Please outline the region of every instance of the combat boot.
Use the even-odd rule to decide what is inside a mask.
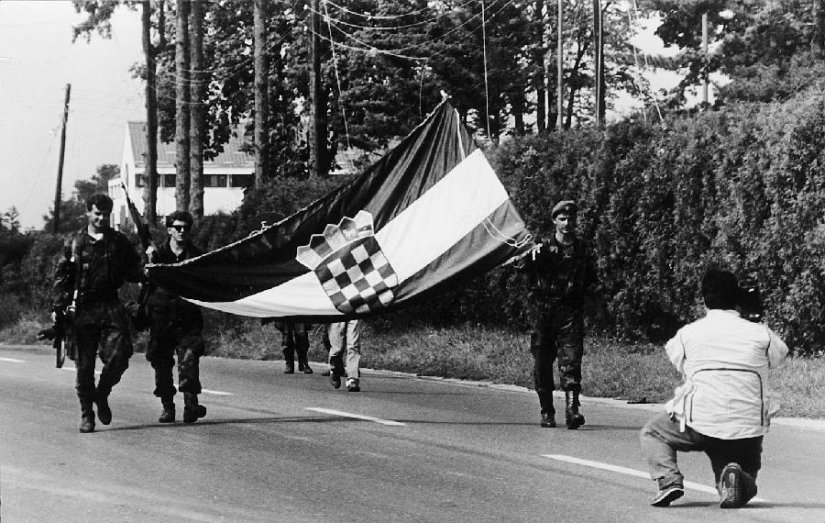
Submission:
[[[170,398],[162,398],[163,411],[158,419],[159,423],[171,423],[175,421],[175,406],[174,401]]]
[[[92,405],[92,401],[81,402],[81,414],[82,412],[81,424],[79,427],[79,432],[84,433],[90,433],[95,431],[95,414]]]
[[[203,418],[206,414],[207,411],[205,406],[199,405],[197,395],[193,393],[184,393],[184,397],[185,403],[183,419],[184,423],[195,423],[199,418]]]
[[[548,410],[541,410],[541,419],[540,423],[541,427],[548,428],[555,428],[556,426],[555,416],[555,411],[552,409]]]
[[[294,366],[294,361],[292,360],[286,360],[285,363],[284,374],[294,374],[295,371]]]
[[[298,362],[298,368],[299,372],[301,372],[305,374],[311,374],[314,372],[313,371],[309,365],[306,357],[302,358],[299,357]]]
[[[109,391],[105,391],[98,389],[95,399],[95,403],[97,407],[97,416],[101,423],[108,426],[112,420],[112,412],[108,404],[108,399]]]
[[[583,415],[579,413],[579,391],[575,390],[567,390],[565,393],[565,399],[566,405],[565,409],[566,425],[569,430],[574,430],[585,424],[585,419]]]

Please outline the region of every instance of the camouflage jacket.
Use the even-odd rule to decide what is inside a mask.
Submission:
[[[116,299],[118,290],[125,281],[138,282],[143,281],[141,258],[133,246],[123,234],[112,229],[105,229],[102,239],[96,240],[88,235],[86,226],[65,241],[63,255],[59,261],[55,270],[52,300],[54,309],[65,309],[72,301],[76,294],[78,302]]]
[[[563,302],[573,305],[580,305],[585,294],[593,288],[597,281],[595,265],[592,257],[586,245],[577,238],[571,245],[564,245],[560,243],[553,237],[542,244],[539,250],[532,255],[526,257],[522,270],[526,272],[530,278],[533,285],[531,293],[531,300],[538,303]]]

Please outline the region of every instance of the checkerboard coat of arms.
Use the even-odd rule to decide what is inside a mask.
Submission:
[[[343,313],[364,313],[381,309],[389,305],[394,299],[393,288],[398,285],[398,277],[387,259],[374,235],[373,218],[371,213],[361,209],[354,218],[344,217],[337,225],[329,224],[325,227],[323,234],[312,235],[308,244],[298,247],[296,259],[316,274],[323,288],[337,309]]]

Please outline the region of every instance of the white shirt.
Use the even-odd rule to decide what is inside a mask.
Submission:
[[[708,309],[706,316],[681,328],[665,347],[669,359],[684,376],[685,383],[676,389],[675,397],[666,405],[666,410],[683,424],[704,435],[727,440],[761,436],[767,432],[771,416],[780,409],[777,400],[771,401],[768,386],[768,369],[777,367],[788,354],[788,346],[766,325],[745,320],[734,310]]]

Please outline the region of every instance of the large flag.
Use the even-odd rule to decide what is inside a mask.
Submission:
[[[396,147],[358,176],[293,215],[258,230],[241,240],[198,257],[174,264],[147,266],[152,281],[198,305],[245,316],[314,319],[332,321],[364,316],[429,296],[454,283],[485,272],[528,249],[531,238],[499,179],[449,103],[444,100],[432,114]]]

